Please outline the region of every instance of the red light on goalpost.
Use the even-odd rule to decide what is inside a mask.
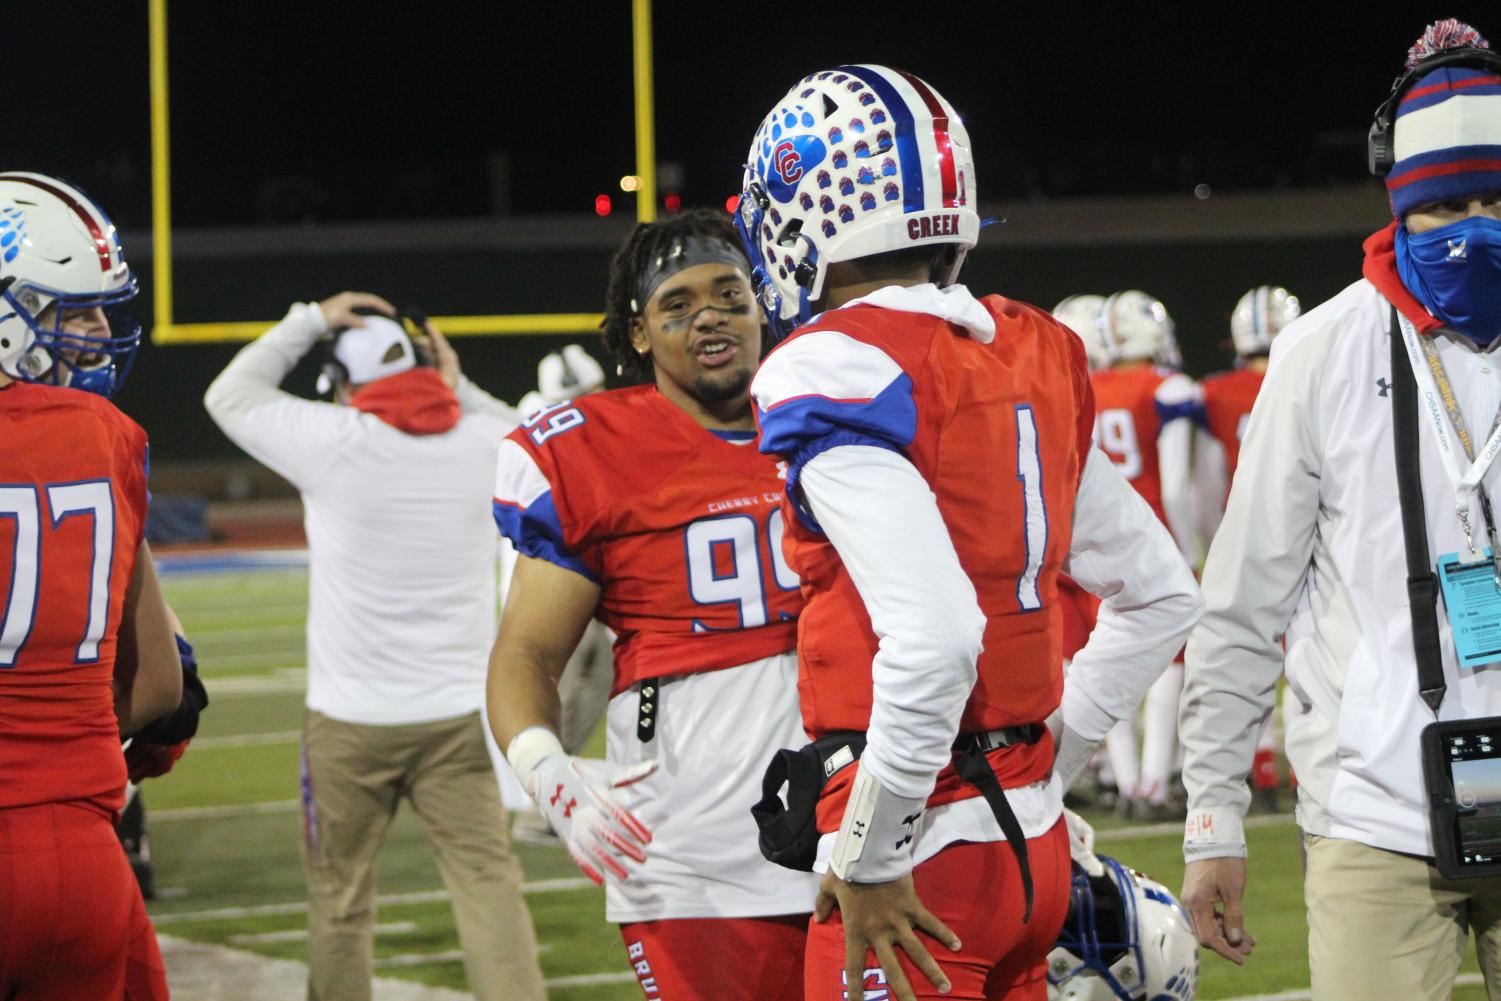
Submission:
[[[597,216],[601,217],[605,217],[611,214],[612,210],[612,204],[611,199],[608,194],[601,193],[597,195],[594,201],[594,210]]]
[[[664,198],[664,207],[666,212],[670,214],[675,214],[679,212],[681,208],[681,198],[676,192],[668,192]]]
[[[736,209],[739,199],[739,195],[732,195],[725,200],[725,210],[730,213],[734,213]]]

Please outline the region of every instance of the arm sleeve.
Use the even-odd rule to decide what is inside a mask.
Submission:
[[[1084,648],[1075,655],[1066,677],[1062,707],[1064,723],[1087,740],[1100,740],[1114,723],[1127,717],[1171,660],[1202,613],[1203,599],[1188,567],[1169,534],[1142,499],[1101,451],[1090,449],[1074,510],[1072,542],[1063,570],[1081,586],[1103,599],[1097,623]]]
[[[1317,420],[1319,385],[1328,338],[1315,333],[1291,343],[1281,337],[1274,345],[1274,364],[1257,400],[1256,413],[1241,447],[1239,469],[1203,572],[1206,615],[1188,642],[1180,727],[1185,754],[1184,779],[1189,798],[1184,857],[1189,860],[1246,854],[1242,821],[1251,797],[1245,781],[1251,765],[1258,728],[1274,706],[1276,682],[1283,669],[1282,639],[1305,581],[1312,557],[1320,500],[1321,450]],[[1288,364],[1275,365],[1278,349],[1288,359]]]
[[[204,405],[213,420],[235,444],[298,487],[305,488],[327,467],[329,455],[346,439],[348,426],[358,418],[354,411],[326,403],[306,400],[279,389],[279,384],[328,328],[316,303],[295,304],[281,322],[241,350],[211,384],[204,397]]]
[[[1207,543],[1212,542],[1221,520],[1228,482],[1227,462],[1224,448],[1216,438],[1205,429],[1198,429],[1195,440],[1194,461],[1196,520],[1201,536]]]
[[[879,643],[872,665],[873,706],[862,765],[882,787],[902,798],[923,800],[931,793],[938,773],[949,761],[963,708],[974,685],[985,620],[973,584],[965,575],[929,485],[907,459],[886,447],[867,445],[842,445],[817,453],[803,468],[802,489],[806,502],[839,554],[863,600]]]
[[[488,393],[473,382],[467,376],[461,375],[455,393],[465,414],[489,414],[500,418],[508,422],[509,427],[513,428],[520,422],[520,416],[515,408]]]
[[[804,466],[823,452],[845,445],[861,445],[890,450],[902,456],[915,435],[917,414],[910,377],[883,350],[835,331],[818,331],[795,338],[769,356],[756,374],[752,385],[762,452],[779,455],[787,461],[787,491],[797,518],[814,531],[822,530],[798,488]]]
[[[1189,561],[1197,561],[1198,549],[1194,526],[1190,456],[1196,415],[1203,409],[1197,385],[1181,374],[1170,377],[1161,384],[1155,395],[1156,408],[1161,425],[1157,444],[1163,509],[1169,528],[1180,551]]]
[[[552,484],[532,454],[513,439],[507,438],[500,446],[497,464],[496,490],[493,499],[493,514],[500,534],[509,540],[519,554],[546,561],[577,573],[599,585],[600,576],[584,557],[569,546],[555,499]]]

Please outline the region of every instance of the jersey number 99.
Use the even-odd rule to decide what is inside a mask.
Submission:
[[[695,603],[703,605],[735,604],[739,615],[739,628],[754,628],[768,624],[769,616],[762,552],[762,524],[750,514],[734,514],[696,520],[684,530],[690,596]],[[765,549],[769,551],[772,584],[784,592],[799,587],[799,577],[787,566],[782,551],[784,524],[782,511],[774,508],[765,520]],[[709,631],[709,627],[695,620],[694,628],[696,632]]]

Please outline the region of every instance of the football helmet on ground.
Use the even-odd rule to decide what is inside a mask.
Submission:
[[[1073,866],[1069,912],[1048,962],[1048,1001],[1190,1001],[1195,995],[1198,972],[1197,943],[1186,911],[1166,887],[1104,855],[1097,856],[1104,873],[1091,877],[1077,861]]]

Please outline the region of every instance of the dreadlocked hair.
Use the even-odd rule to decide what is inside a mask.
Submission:
[[[624,377],[634,383],[648,382],[654,379],[654,368],[649,354],[638,354],[631,341],[631,325],[647,304],[638,302],[639,309],[633,309],[632,304],[642,277],[658,256],[674,244],[691,237],[719,240],[743,252],[737,232],[724,212],[698,207],[656,222],[638,224],[614,256],[610,266],[604,318],[601,324],[602,337],[606,348],[615,358]]]

